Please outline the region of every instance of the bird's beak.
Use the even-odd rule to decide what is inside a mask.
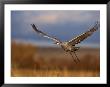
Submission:
[[[53,43],[59,45],[59,43],[57,42]]]

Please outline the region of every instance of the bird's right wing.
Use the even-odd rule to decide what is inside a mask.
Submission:
[[[36,32],[44,37],[46,37],[56,42],[60,42],[60,40],[56,39],[58,38],[52,37],[41,31],[33,24],[31,24],[32,27]]]
[[[98,30],[100,24],[98,23],[100,22],[96,22],[96,23],[91,29],[80,35],[75,38],[74,38],[68,42],[70,43],[68,44],[74,45],[79,43],[85,39],[93,34],[93,31],[94,33],[97,29]]]

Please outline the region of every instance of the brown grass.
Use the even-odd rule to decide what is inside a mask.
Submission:
[[[36,77],[34,76],[41,77],[56,77],[57,76],[62,77],[66,76],[64,77],[78,77],[78,76],[82,77],[80,76],[85,77],[90,77],[94,76],[95,77],[99,76],[99,71],[95,71],[91,70],[90,71],[82,70],[78,71],[74,70],[76,71],[72,70],[65,70],[67,69],[63,70],[56,70],[58,69],[54,70],[37,70],[23,69],[13,69],[12,72],[12,76],[16,76],[20,77],[18,76],[23,77],[28,77],[26,76],[31,77]]]
[[[77,64],[74,63],[73,60],[69,54],[65,54],[65,52],[60,48],[46,48],[36,47],[29,44],[26,45],[22,44],[18,44],[14,42],[12,42],[11,47],[11,76],[21,76],[19,77],[28,76],[62,76],[67,76],[71,77],[82,76],[86,77],[88,76],[92,76],[97,77],[95,76],[100,76],[100,66],[99,49],[93,48],[82,48],[77,52],[78,56],[79,57],[81,62]]]

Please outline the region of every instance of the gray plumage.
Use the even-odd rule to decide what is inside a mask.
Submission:
[[[80,43],[81,42],[85,39],[93,34],[93,32],[97,31],[100,25],[99,22],[95,22],[97,23],[90,29],[84,33],[80,35],[78,35],[78,36],[74,38],[69,41],[63,42],[58,39],[54,37],[50,36],[47,34],[39,30],[38,27],[37,27],[33,24],[31,24],[32,27],[36,32],[44,37],[48,37],[46,38],[53,40],[55,43],[56,44],[61,46],[64,50],[65,51],[69,53],[70,53],[70,54],[72,57],[75,63],[79,62],[80,61],[75,52],[78,50],[79,50],[80,47],[76,47],[75,45]],[[74,53],[76,57],[75,59],[72,54],[73,53]]]

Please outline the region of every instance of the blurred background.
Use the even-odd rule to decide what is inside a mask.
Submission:
[[[35,24],[41,30],[51,36],[53,36],[61,40],[62,41],[68,41],[79,35],[83,33],[92,27],[93,27],[96,21],[100,21],[100,11],[96,10],[47,10],[38,11],[34,10],[32,11],[11,11],[11,75],[14,76],[65,76],[93,76],[100,76],[100,29],[94,33],[91,37],[89,37],[79,44],[77,45],[81,47],[77,53],[78,56],[80,60],[80,63],[76,64],[74,62],[71,56],[63,51],[64,50],[60,47],[54,44],[52,43],[54,42],[49,39],[45,38],[37,34],[32,28],[30,24]]]

